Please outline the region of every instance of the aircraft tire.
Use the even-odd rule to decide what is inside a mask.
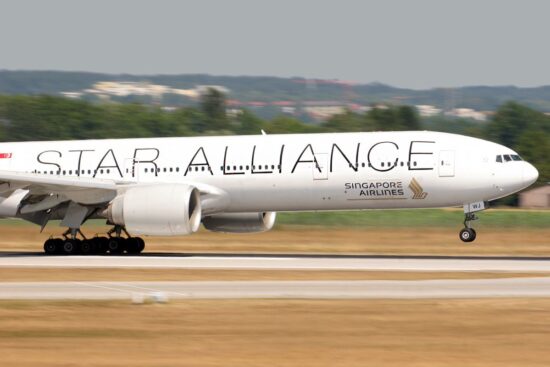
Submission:
[[[140,250],[140,244],[138,240],[138,238],[133,237],[126,239],[126,245],[127,253],[130,254],[139,254]]]
[[[92,240],[96,243],[97,253],[100,254],[105,254],[109,250],[108,245],[109,239],[105,237],[96,237]]]
[[[60,241],[56,239],[49,239],[45,241],[44,246],[44,251],[46,255],[54,255],[59,254],[61,247]]]
[[[472,231],[473,235],[472,239],[469,241],[472,242],[476,239],[477,235],[476,231],[474,230],[476,229],[471,228],[470,230]]]
[[[89,255],[96,254],[97,252],[97,245],[96,241],[92,240],[85,240],[80,242],[80,252],[84,255]]]
[[[80,241],[76,239],[68,239],[63,242],[62,248],[63,254],[68,255],[74,255],[78,253],[80,249]]]
[[[124,238],[120,237],[113,237],[108,240],[108,247],[110,254],[123,254],[125,249],[126,249],[126,241]]]
[[[136,239],[138,242],[138,252],[141,253],[145,248],[145,241],[140,237],[136,237]]]
[[[460,231],[459,235],[460,239],[464,242],[468,243],[474,241],[476,237],[476,231],[470,228],[464,228]]]

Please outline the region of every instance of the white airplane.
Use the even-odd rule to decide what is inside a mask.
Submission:
[[[61,226],[67,228],[61,238],[50,238],[43,244],[46,254],[99,253],[140,253],[144,248],[144,241],[138,235],[173,236],[187,235],[197,231],[201,223],[210,231],[239,233],[266,231],[273,227],[277,212],[446,207],[463,206],[465,215],[464,227],[460,232],[460,240],[472,242],[477,235],[471,225],[476,212],[486,209],[489,201],[509,195],[529,186],[538,179],[538,170],[509,148],[483,140],[459,135],[426,131],[422,132],[383,132],[134,139],[0,143],[0,217],[21,218],[44,227],[51,220],[61,220]],[[106,236],[86,239],[79,228],[91,218],[105,218],[113,227]]]

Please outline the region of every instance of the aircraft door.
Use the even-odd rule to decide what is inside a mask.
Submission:
[[[439,177],[454,177],[455,173],[455,152],[450,150],[443,150],[445,151],[440,151],[438,164],[439,170]]]
[[[314,161],[312,164],[313,179],[316,180],[327,180],[328,178],[328,154],[326,153],[316,153],[315,158],[317,162],[317,165]]]
[[[134,159],[132,158],[127,158],[126,160],[125,158],[124,171],[124,178],[127,180],[135,181],[139,181],[139,164],[138,162],[134,163]]]

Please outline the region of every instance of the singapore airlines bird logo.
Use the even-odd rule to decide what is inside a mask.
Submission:
[[[409,187],[413,193],[413,195],[412,199],[424,199],[429,195],[425,192],[424,192],[422,187],[414,177],[410,182]]]

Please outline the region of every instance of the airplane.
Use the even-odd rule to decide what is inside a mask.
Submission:
[[[476,232],[472,225],[477,212],[487,209],[490,201],[515,193],[533,184],[538,178],[538,170],[512,150],[496,143],[460,135],[426,131],[396,132],[330,133],[201,137],[125,139],[0,143],[0,218],[19,218],[39,225],[42,229],[52,220],[58,220],[66,230],[59,238],[50,238],[44,242],[45,254],[141,253],[146,243],[140,236],[177,236],[193,234],[202,224],[208,231],[238,233],[267,231],[273,227],[278,212],[417,208],[464,207],[464,227],[458,235],[465,243],[475,240]],[[111,228],[105,236],[86,238],[80,229],[89,219],[104,219]]]

